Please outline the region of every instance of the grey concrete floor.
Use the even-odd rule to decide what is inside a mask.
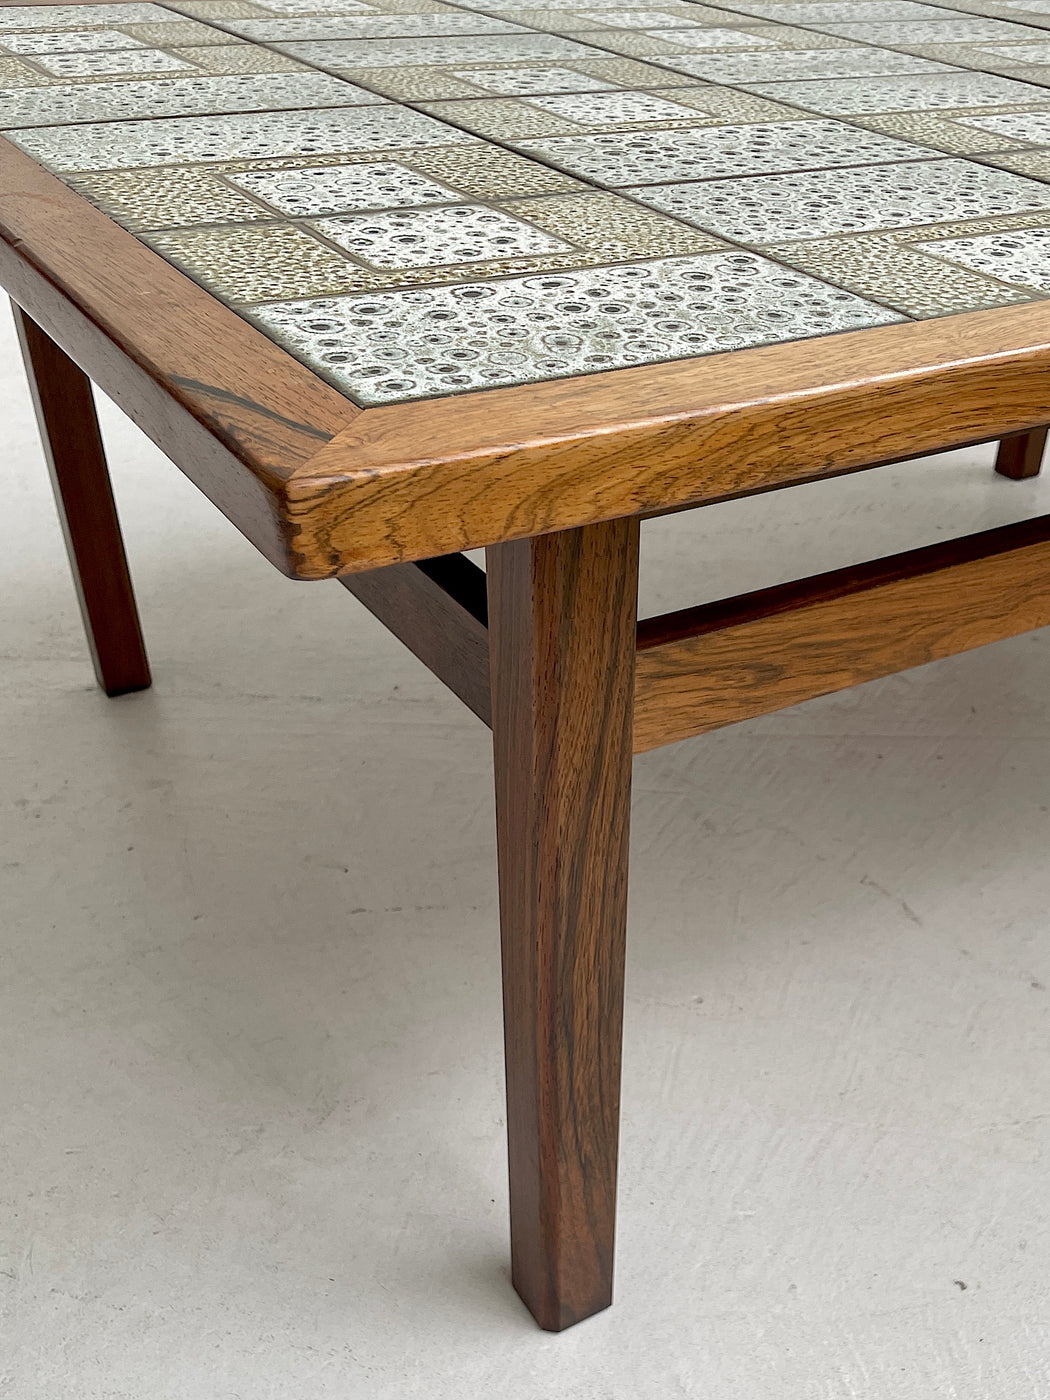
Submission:
[[[642,757],[636,766],[617,1305],[561,1337],[538,1332],[508,1287],[493,816],[488,732],[340,588],[284,581],[110,405],[101,409],[155,671],[153,692],[108,702],[94,689],[8,320],[0,327],[0,395],[7,535],[0,565],[0,1393],[16,1400],[497,1400],[941,1400],[1045,1400],[1050,1393],[1050,861],[1050,636],[1024,637]],[[654,523],[644,535],[644,610],[674,606],[1050,510],[1050,483],[996,479],[985,447]]]

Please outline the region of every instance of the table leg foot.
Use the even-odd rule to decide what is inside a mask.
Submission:
[[[150,686],[150,674],[89,380],[44,331],[15,304],[13,312],[85,628],[99,685],[111,697]]]
[[[542,1328],[559,1331],[610,1305],[612,1293],[637,596],[638,522],[614,521],[489,548],[488,569],[508,1114],[513,1284]]]
[[[1048,432],[1046,427],[1024,433],[1011,435],[1002,439],[999,444],[995,466],[996,473],[1015,480],[1032,478],[1039,474]]]

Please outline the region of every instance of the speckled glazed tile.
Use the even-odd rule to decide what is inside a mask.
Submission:
[[[965,115],[957,118],[961,125],[997,135],[1007,136],[1033,145],[1050,143],[1050,111],[1039,111],[1017,112],[971,116]]]
[[[221,298],[239,303],[308,296],[324,296],[360,290],[366,285],[345,257],[306,230],[293,226],[239,224],[232,228],[193,229],[141,234],[143,240],[199,283]]]
[[[133,48],[110,51],[71,53],[67,52],[49,55],[34,54],[34,63],[49,74],[66,79],[135,76],[194,71],[195,65],[182,58],[158,49]]]
[[[1004,135],[984,132],[974,127],[965,126],[959,118],[968,114],[960,113],[928,111],[854,115],[849,119],[856,125],[915,142],[931,149],[954,155],[970,155],[1019,150],[1025,143]]]
[[[436,66],[365,68],[341,65],[330,56],[318,65],[397,100],[417,102],[496,95],[524,96],[571,91],[614,90],[620,88],[687,86],[693,79],[660,67],[612,56],[580,60],[564,60],[550,66],[527,63],[499,65],[479,64],[474,69],[463,66]],[[592,81],[601,84],[597,90],[589,86]]]
[[[0,29],[0,48],[12,54],[30,56],[63,53],[88,53],[98,51],[128,49],[145,46],[142,42],[119,30],[111,28],[101,28],[93,30],[63,31],[56,33],[6,33]]]
[[[105,172],[73,177],[70,181],[72,187],[125,227],[133,231],[272,218],[273,214],[258,203],[227,184],[210,170],[169,168],[160,170],[136,170],[132,172]]]
[[[852,115],[895,111],[956,110],[971,107],[1046,102],[1046,95],[1041,89],[991,75],[961,71],[957,72],[799,82],[779,82],[748,85],[750,90],[780,101],[831,115]]]
[[[104,27],[115,24],[136,23],[156,23],[177,20],[178,16],[168,9],[149,3],[108,4],[8,6],[0,8],[0,31],[44,29],[82,29],[94,26]]]
[[[568,135],[593,131],[622,132],[650,129],[669,132],[676,129],[705,126],[781,114],[780,109],[747,108],[747,100],[742,94],[712,87],[675,89],[672,95],[623,92],[514,99],[420,103],[421,107],[432,115],[483,137],[520,143],[540,137]]]
[[[524,34],[529,32],[507,20],[471,13],[450,12],[446,14],[329,16],[321,15],[313,18],[248,20],[226,26],[230,33],[251,41],[286,45],[303,42],[344,41],[366,42],[390,39],[449,37],[469,35]]]
[[[329,240],[372,267],[383,269],[435,267],[569,251],[569,245],[532,225],[496,209],[480,205],[454,205],[434,209],[392,210],[320,220],[313,226]]]
[[[384,100],[332,76],[307,71],[293,74],[268,74],[227,77],[198,77],[32,89],[0,94],[0,128],[58,125],[72,123],[178,117],[210,114],[379,104]]]
[[[579,272],[258,307],[252,312],[255,321],[363,404],[375,404],[599,371],[892,322],[894,313],[746,253],[728,252]]]
[[[953,19],[958,17],[952,9],[917,3],[917,0],[745,0],[745,3],[734,4],[732,8],[736,11],[778,22],[805,26],[841,22],[895,21]]]
[[[924,246],[929,252],[952,263],[1010,284],[1020,290],[1050,293],[1050,228],[1014,230],[946,240],[931,241]]]
[[[994,41],[1015,38],[1019,41],[1031,40],[1032,31],[1021,25],[995,19],[957,17],[946,20],[928,20],[900,23],[835,23],[822,26],[827,32],[852,40],[887,46],[939,44],[947,44],[987,40]]]
[[[769,245],[765,250],[777,260],[889,306],[911,317],[926,318],[996,307],[1030,300],[1030,294],[946,264],[917,247],[897,241],[892,234],[873,234],[844,238]]]
[[[1045,148],[1020,151],[1015,154],[999,154],[985,157],[991,164],[1030,177],[1050,182],[1050,150]]]
[[[949,71],[949,66],[911,55],[859,46],[845,48],[784,51],[778,50],[741,54],[712,54],[677,60],[680,72],[688,60],[691,73],[714,83],[755,84],[809,79],[848,78]]]
[[[576,194],[514,200],[503,206],[555,235],[575,244],[601,259],[614,260],[687,254],[712,250],[723,246],[721,240],[613,193],[593,191]]]
[[[861,132],[837,122],[814,119],[789,123],[761,124],[678,131],[555,139],[524,143],[524,148],[578,175],[609,185],[629,185],[667,181],[713,180],[750,174],[898,161],[929,154],[916,147]]]
[[[337,167],[317,167],[294,170],[233,173],[228,177],[232,183],[289,217],[310,218],[355,210],[390,209],[455,201],[460,196],[455,189],[426,177],[404,164],[381,162]]]
[[[467,89],[479,89],[500,96],[529,96],[547,94],[608,91],[615,90],[616,84],[569,68],[552,65],[545,67],[456,69],[452,75],[463,83]]]
[[[89,124],[68,128],[15,129],[7,137],[51,169],[77,171],[159,165],[261,160],[285,157],[308,158],[314,154],[450,143],[469,139],[422,114],[396,107],[366,107],[304,112],[235,114],[217,118],[193,118]]]
[[[282,44],[283,51],[326,67],[355,68],[378,68],[420,65],[444,65],[457,66],[469,63],[551,60],[594,57],[592,51],[571,40],[555,36],[525,33],[520,34],[460,36],[387,40],[356,40],[334,41],[324,46],[325,57],[322,64],[320,47],[295,44]]]
[[[1050,187],[1010,174],[961,161],[938,160],[863,168],[813,171],[710,182],[633,188],[630,193],[651,205],[723,237],[746,244],[762,244],[847,233],[922,226],[946,221],[1008,213],[1050,210]]]
[[[747,16],[726,15],[727,20],[740,19],[740,27],[725,25],[686,30],[642,31],[589,31],[577,33],[574,37],[593,46],[670,67],[677,67],[679,60],[688,60],[702,53],[735,53],[739,52],[849,47],[850,41],[814,30],[764,23],[747,24]]]

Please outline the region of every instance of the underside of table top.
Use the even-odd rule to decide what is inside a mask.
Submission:
[[[1046,369],[1050,351],[1050,0],[925,5],[912,0],[757,0],[717,7],[676,0],[647,9],[623,0],[529,10],[487,0],[182,0],[178,3],[0,5],[0,275],[10,290],[282,569],[314,578],[624,514],[671,509],[1022,429],[1050,419]]]

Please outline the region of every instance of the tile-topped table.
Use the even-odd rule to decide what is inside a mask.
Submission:
[[[565,1327],[608,1303],[611,1287],[631,753],[1050,622],[1050,521],[1038,520],[638,623],[636,583],[641,518],[984,440],[1000,439],[999,472],[1018,479],[1037,472],[1050,404],[1050,0],[747,0],[717,6],[682,0],[585,0],[530,9],[506,0],[207,0],[21,5],[0,3],[0,279],[11,294],[99,678],[111,695],[150,683],[88,382],[97,381],[278,567],[296,579],[340,579],[494,729],[503,945],[514,1284],[544,1327]],[[458,551],[488,547],[487,577]]]

